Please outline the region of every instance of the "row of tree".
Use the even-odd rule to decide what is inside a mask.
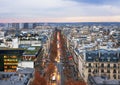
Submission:
[[[37,68],[35,68],[34,78],[32,82],[31,81],[30,85],[49,85],[49,83],[48,83],[50,80],[51,76],[53,73],[55,69],[55,64],[54,66],[55,59],[57,56],[57,32],[54,32],[53,37],[52,35],[52,39],[50,45],[50,55],[48,57],[50,61],[44,64],[46,65],[43,67],[45,67],[44,70],[44,75],[39,71],[38,70],[41,66],[42,68],[42,64],[40,63],[39,67]],[[41,60],[37,60],[39,61],[42,62],[42,58],[37,58]]]
[[[46,81],[45,77],[41,76],[39,72],[39,71],[36,70],[34,74],[34,78],[32,82],[31,81],[30,85],[47,85],[47,81]]]

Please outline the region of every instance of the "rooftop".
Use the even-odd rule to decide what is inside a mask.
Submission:
[[[25,49],[22,49],[18,48],[20,49],[15,48],[17,49],[13,48],[0,48],[0,54],[9,55],[15,55],[19,56],[23,54],[24,50]]]
[[[29,47],[29,48],[25,50],[24,55],[36,55],[41,47],[39,46],[35,46],[37,47]]]
[[[99,50],[87,51],[86,54],[86,61],[91,62],[95,61],[104,62],[118,62],[120,59],[120,52],[119,51],[111,50],[107,50],[101,49]]]
[[[27,76],[24,75],[23,77],[15,76],[11,76],[10,78],[6,79],[0,80],[0,85],[23,85],[27,84],[29,80],[28,80]]]
[[[27,68],[22,68],[24,69],[20,69],[16,72],[0,72],[1,77],[0,78],[0,85],[27,85],[28,82],[31,77],[31,76],[28,75],[33,74],[34,70],[35,69]],[[26,74],[27,74],[27,75],[26,76]]]
[[[87,79],[89,79],[90,84],[95,85],[120,85],[120,80],[110,80],[105,77],[96,76],[94,77],[91,76]]]

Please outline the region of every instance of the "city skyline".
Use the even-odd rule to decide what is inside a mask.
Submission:
[[[1,8],[0,15],[0,22],[119,22],[120,20],[120,11],[119,13],[120,2],[119,0],[113,1],[115,0],[49,0],[51,1],[47,0],[15,0],[14,2],[11,0],[1,0],[0,3],[0,10]]]

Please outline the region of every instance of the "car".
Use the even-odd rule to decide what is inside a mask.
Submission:
[[[56,81],[56,76],[54,74],[52,77],[52,81]]]

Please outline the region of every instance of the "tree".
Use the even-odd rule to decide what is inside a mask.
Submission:
[[[39,72],[37,71],[35,71],[33,83],[32,81],[31,85],[47,85],[47,83],[44,77],[41,77]]]
[[[51,61],[48,66],[47,71],[46,73],[49,78],[53,72],[54,72],[55,66]]]
[[[83,81],[76,81],[72,79],[69,79],[65,81],[65,85],[85,85],[87,84]]]

